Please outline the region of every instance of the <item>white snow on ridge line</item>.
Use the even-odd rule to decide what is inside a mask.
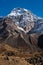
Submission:
[[[12,13],[7,16],[15,16],[16,14],[17,13]]]
[[[24,11],[28,12],[27,8],[26,10],[25,8]]]
[[[19,13],[15,14],[17,13],[12,13],[7,16],[10,17],[8,16],[13,16],[22,15]]]

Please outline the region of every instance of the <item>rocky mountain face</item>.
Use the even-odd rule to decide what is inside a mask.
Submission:
[[[4,18],[0,17],[0,42],[3,38],[3,41],[7,36],[8,33],[6,29],[7,25],[4,20]]]
[[[33,14],[31,11],[28,11],[27,9],[24,9],[24,8],[15,8],[11,11],[11,13],[6,16],[6,17],[0,17],[0,42],[2,42],[3,43],[4,42],[4,43],[7,43],[9,45],[13,47],[18,47],[18,48],[28,48],[30,52],[31,51],[31,52],[40,51],[41,47],[40,47],[40,43],[38,42],[39,36],[43,35],[43,19]],[[41,43],[42,44],[42,48],[43,48],[43,44]],[[43,40],[43,39],[42,40]],[[43,42],[43,41],[42,41]],[[38,47],[39,46],[39,47]]]
[[[14,8],[11,12],[11,13],[4,17],[1,17],[0,15],[0,65],[43,65],[43,19],[35,15],[30,11],[26,9],[22,8]]]
[[[32,34],[31,31],[32,32],[35,33],[39,33],[42,32],[43,26],[43,19],[42,18],[35,15],[30,11],[27,10],[23,8],[15,8],[11,11],[10,15],[9,13],[7,17],[10,17],[16,26],[18,26],[20,30],[22,30],[24,32],[29,34],[29,32],[30,30],[31,32],[30,32]],[[33,30],[31,30],[31,29],[32,29]]]

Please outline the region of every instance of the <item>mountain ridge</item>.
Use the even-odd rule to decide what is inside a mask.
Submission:
[[[26,9],[23,8],[15,8],[15,9],[13,9],[13,11],[5,17],[3,18],[3,17],[0,18],[0,23],[2,24],[0,25],[0,31],[2,31],[2,33],[0,34],[0,38],[3,39],[5,38],[6,39],[7,38],[7,41],[10,38],[10,35],[12,38],[17,38],[20,35],[21,38],[27,43],[27,45],[29,45],[30,48],[31,48],[31,50],[35,49],[36,50],[36,47],[35,46],[31,48],[31,46],[33,46],[30,42],[29,40],[29,35],[31,40],[31,37],[33,38],[33,40],[37,41],[38,38],[43,31],[43,19],[35,15]],[[3,23],[4,23],[8,26],[5,27],[5,25],[3,25]],[[31,42],[34,43],[36,45],[37,42]],[[37,39],[35,40],[35,38]],[[35,36],[34,36],[35,33]],[[1,19],[2,18],[2,20]],[[2,23],[2,22],[4,22]],[[3,28],[5,28],[3,29]],[[3,31],[3,30],[5,30]],[[32,48],[34,48],[32,49]],[[13,13],[13,14],[12,14]],[[38,34],[39,34],[39,35]]]

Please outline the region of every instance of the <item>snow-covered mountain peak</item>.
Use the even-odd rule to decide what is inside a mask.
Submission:
[[[32,21],[37,20],[38,17],[31,12],[31,11],[24,8],[15,8],[10,12],[12,13],[8,14],[8,17],[16,17],[16,18],[21,16],[22,17],[24,18]]]
[[[9,15],[11,16],[14,15],[14,16],[23,14],[28,12],[28,10],[23,8],[14,8]]]
[[[37,28],[37,25],[39,25],[39,23],[43,21],[43,19],[42,18],[37,16],[37,15],[34,14],[30,11],[24,8],[14,8],[11,12],[11,13],[6,16],[10,18],[11,18],[13,22],[19,29],[23,31],[28,32],[32,29],[35,28]]]

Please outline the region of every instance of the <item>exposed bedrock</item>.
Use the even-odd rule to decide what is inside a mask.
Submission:
[[[14,28],[11,22],[13,21],[11,19],[7,19],[7,21],[5,17],[5,19],[1,18],[3,19],[0,19],[0,42],[2,39],[2,43],[4,40],[5,42],[6,43],[13,47],[16,47],[23,48],[21,47],[25,48],[29,48],[29,50],[36,51],[38,50],[38,52],[40,48],[41,50],[43,48],[43,43],[42,45],[43,39],[43,35],[41,34],[32,34],[26,35],[23,33],[20,34],[17,29],[16,31],[15,29],[17,28]],[[42,48],[41,48],[41,47],[42,47]]]

